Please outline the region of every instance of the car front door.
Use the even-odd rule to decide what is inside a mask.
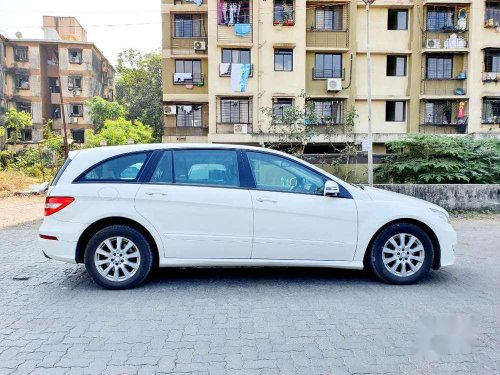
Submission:
[[[326,177],[302,164],[287,158],[270,153],[246,151],[249,167],[255,181],[255,189],[250,189],[254,210],[254,237],[252,259],[322,260],[349,261],[353,259],[357,241],[357,210],[353,199],[349,197],[330,197],[322,195]]]
[[[136,210],[153,224],[161,235],[165,249],[165,257],[174,258],[208,259],[219,258],[248,259],[251,255],[253,228],[253,212],[250,191],[240,188],[240,182],[237,151],[228,149],[180,149],[165,151],[158,162],[155,169],[150,171],[149,181],[141,186],[136,197],[135,204]]]

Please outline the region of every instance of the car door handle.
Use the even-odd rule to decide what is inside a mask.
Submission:
[[[158,190],[153,190],[151,191],[146,191],[145,194],[151,196],[155,195],[166,196],[169,194]]]
[[[277,203],[278,201],[274,199],[267,197],[258,197],[255,199],[259,202],[264,202]]]

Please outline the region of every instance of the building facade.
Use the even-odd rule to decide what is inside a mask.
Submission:
[[[262,108],[271,108],[275,116],[291,105],[300,105],[305,100],[311,101],[317,118],[327,118],[330,123],[343,125],[347,109],[355,107],[359,117],[352,132],[335,136],[339,143],[349,140],[359,141],[367,137],[367,72],[366,15],[364,1],[320,0],[162,0],[163,34],[163,66],[164,142],[211,142],[263,144],[272,140],[269,116],[263,115]],[[370,21],[374,141],[377,150],[383,151],[385,142],[416,132],[438,134],[498,134],[500,125],[500,1],[496,0],[400,0],[394,1],[378,0],[371,6]],[[325,141],[319,135],[310,142],[319,145]]]
[[[85,29],[72,17],[43,17],[44,39],[4,39],[4,48],[5,82],[4,87],[6,107],[28,112],[32,115],[33,126],[24,130],[22,136],[23,142],[35,142],[42,139],[42,126],[52,119],[54,131],[61,132],[63,127],[62,116],[64,112],[69,136],[76,142],[84,143],[84,130],[93,126],[84,102],[97,95],[113,101],[115,69],[92,42],[87,42]]]

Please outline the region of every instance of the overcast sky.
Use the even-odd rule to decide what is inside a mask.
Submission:
[[[135,48],[145,52],[161,49],[161,0],[155,0],[18,0],[0,0],[0,33],[11,38],[15,38],[15,32],[20,31],[24,38],[43,38],[42,28],[42,15],[69,16],[75,16],[86,30],[89,41],[94,42],[97,46],[114,65],[116,62],[117,54],[124,49]]]

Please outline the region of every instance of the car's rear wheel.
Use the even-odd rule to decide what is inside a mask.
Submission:
[[[137,286],[144,281],[149,274],[153,265],[153,252],[150,244],[143,234],[134,228],[124,225],[114,225],[102,229],[95,233],[89,241],[86,248],[85,255],[85,265],[88,272],[95,282],[101,286],[110,289],[123,289],[132,288]]]
[[[416,225],[407,223],[399,223],[390,226],[381,231],[375,240],[371,249],[370,260],[370,266],[373,271],[378,277],[387,282],[395,284],[410,284],[418,282],[430,272],[434,254],[432,242],[428,235],[423,229]]]

